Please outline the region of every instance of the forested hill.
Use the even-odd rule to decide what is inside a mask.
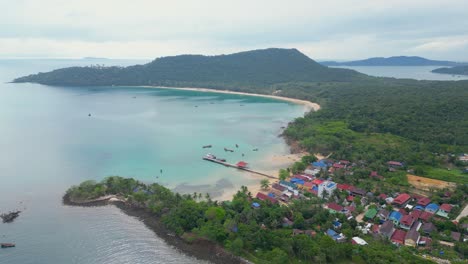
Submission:
[[[444,67],[445,68],[439,68],[432,70],[432,72],[437,73],[447,74],[462,75],[468,75],[468,65],[464,65],[466,66],[457,66],[448,68]]]
[[[382,57],[375,57],[362,60],[350,61],[345,62],[327,61],[319,62],[323,65],[330,66],[453,66],[461,64],[456,62],[450,61],[446,61],[432,60],[416,56],[394,56],[386,58]]]
[[[30,82],[51,85],[80,86],[95,85],[146,85],[208,87],[225,88],[248,87],[265,88],[274,84],[293,82],[347,82],[367,78],[367,76],[352,70],[328,68],[316,62],[295,49],[272,49],[256,50],[226,55],[213,56],[191,55],[184,55],[158,58],[148,64],[125,67],[73,67],[55,70],[50,72],[34,74],[16,79],[13,82]]]

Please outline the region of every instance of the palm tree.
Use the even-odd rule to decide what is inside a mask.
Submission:
[[[269,184],[270,184],[268,179],[263,179],[260,181],[261,187],[261,188],[265,190],[269,188]]]
[[[195,193],[194,191],[193,195],[193,199],[196,200],[198,196],[196,191]]]

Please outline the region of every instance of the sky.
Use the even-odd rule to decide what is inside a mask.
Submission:
[[[70,58],[93,57],[120,58],[142,58],[149,59],[157,57],[182,54],[203,54],[208,55],[225,54],[248,50],[273,47],[284,48],[296,48],[315,60],[349,60],[380,56],[411,55],[437,59],[468,61],[468,0],[341,0],[316,1],[312,0],[167,0],[66,0],[0,0],[0,58]]]

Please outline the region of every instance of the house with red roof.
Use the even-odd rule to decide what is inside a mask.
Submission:
[[[342,212],[344,208],[342,206],[335,203],[329,203],[328,202],[327,207],[331,213],[337,213]]]
[[[387,195],[383,193],[379,194],[378,198],[382,200],[385,200],[387,197]]]
[[[380,175],[379,175],[377,171],[371,171],[370,176],[372,178],[383,179],[384,177]]]
[[[353,202],[355,197],[351,195],[350,195],[345,199],[349,202]]]
[[[413,225],[415,221],[415,219],[410,215],[404,215],[400,221],[400,226],[401,228],[406,230],[410,230]]]
[[[423,212],[422,211],[419,217],[419,219],[423,220],[425,222],[429,222],[431,218],[432,218],[434,214],[426,211]]]
[[[392,235],[390,240],[395,244],[398,245],[403,245],[405,244],[406,232],[402,230],[395,230],[395,231]]]
[[[317,185],[317,186],[324,182],[324,180],[318,179],[314,179],[312,182],[312,184]]]
[[[422,211],[417,210],[413,210],[413,212],[412,210],[410,214],[415,220],[419,219],[419,218],[422,213]]]
[[[267,195],[263,193],[258,192],[256,196],[256,198],[262,201],[267,201],[267,200],[271,202],[273,204],[275,204],[279,202],[274,198]]]
[[[444,203],[440,206],[438,211],[437,211],[436,215],[441,216],[447,218],[448,218],[448,215],[451,211],[453,207],[452,205]]]
[[[342,191],[348,191],[352,189],[353,187],[353,186],[346,184],[339,184],[338,182],[337,187],[338,189]]]
[[[388,166],[395,167],[403,167],[404,164],[402,162],[394,161],[388,161],[387,164]]]
[[[410,200],[411,196],[410,195],[406,193],[403,193],[399,195],[393,200],[393,204],[394,204],[400,207],[404,207]]]
[[[345,167],[345,165],[337,163],[334,163],[333,166],[333,168],[338,169],[344,169]]]
[[[349,165],[350,163],[350,161],[346,160],[340,160],[339,163],[345,165]]]
[[[431,201],[430,199],[426,197],[423,197],[419,199],[418,198],[417,205],[423,206],[421,207],[426,207]]]

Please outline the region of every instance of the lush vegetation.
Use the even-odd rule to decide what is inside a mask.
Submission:
[[[218,56],[186,55],[159,58],[147,64],[124,67],[74,67],[55,70],[51,72],[32,75],[16,79],[15,82],[33,82],[51,85],[72,85],[76,86],[83,85],[149,85],[189,87],[205,87],[239,89],[246,88],[260,88],[271,91],[271,85],[296,81],[306,82],[315,81],[351,81],[366,78],[366,76],[351,70],[343,69],[331,69],[317,63],[295,49],[265,49]]]
[[[468,81],[420,81],[405,79],[383,78],[370,77],[347,69],[328,68],[317,63],[295,49],[266,49],[216,56],[187,55],[159,58],[147,64],[127,67],[75,67],[56,70],[48,73],[41,73],[16,79],[15,82],[34,82],[53,85],[154,85],[178,87],[189,86],[277,95],[313,101],[322,105],[322,110],[310,114],[293,122],[284,133],[289,139],[300,142],[302,147],[312,153],[332,153],[335,158],[354,160],[362,160],[382,166],[388,160],[402,160],[409,166],[427,166],[445,168],[453,166],[449,153],[468,152]],[[458,177],[453,181],[466,182],[466,178]],[[426,173],[422,175],[430,176],[434,174]],[[452,179],[452,175],[447,175],[447,179]],[[459,170],[464,164],[458,164]]]
[[[457,66],[448,68],[447,67],[434,69],[432,72],[445,74],[464,75],[468,75],[468,65]]]
[[[96,189],[103,190],[102,195],[109,194],[115,194],[123,196],[134,206],[149,210],[171,230],[189,242],[199,239],[206,239],[224,246],[229,251],[258,263],[299,263],[303,262],[328,263],[431,263],[416,256],[411,248],[405,247],[398,250],[388,242],[377,240],[370,236],[364,236],[369,245],[364,247],[353,245],[349,243],[337,243],[323,233],[331,226],[331,222],[337,218],[343,222],[342,231],[348,238],[356,234],[356,221],[346,221],[344,215],[334,215],[325,210],[320,206],[321,200],[315,198],[308,200],[297,200],[288,207],[275,205],[252,198],[247,188],[243,187],[233,198],[232,202],[219,203],[211,200],[209,196],[202,196],[196,193],[192,195],[182,195],[175,193],[156,183],[148,185],[143,184],[135,180],[118,177],[109,177],[99,183],[87,181],[78,186],[69,189],[67,195],[75,197],[96,197]],[[293,228],[315,231],[311,236],[304,234],[293,235]],[[293,220],[293,226],[283,228],[283,220],[286,217]],[[251,205],[253,201],[260,203],[260,208],[254,210]]]

